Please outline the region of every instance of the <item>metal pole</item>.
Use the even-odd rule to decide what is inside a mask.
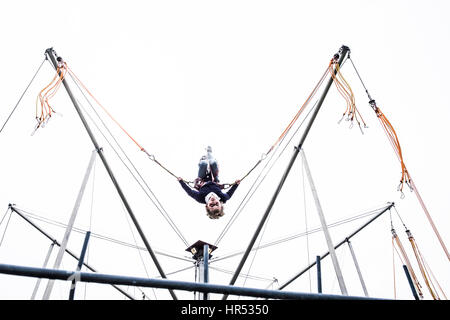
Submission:
[[[77,101],[73,95],[67,81],[63,79],[63,84],[79,116],[85,128],[107,171],[127,211],[133,222],[157,269],[162,278],[167,278],[153,251],[135,216],[110,167],[103,153],[103,150],[99,146],[87,122],[82,113]],[[46,53],[49,57],[55,69],[57,69],[58,64],[55,58],[56,53],[52,48],[46,49]],[[169,290],[170,294],[175,301],[177,298],[175,294],[172,290]],[[60,60],[60,57],[56,58]]]
[[[82,249],[80,256],[80,258],[77,265],[76,271],[80,271],[82,267],[84,260],[85,255],[87,250],[89,240],[91,232],[90,231],[86,232],[86,233]],[[75,291],[76,283],[76,279],[74,279],[73,281],[72,279],[72,284],[69,296],[69,300],[74,300]]]
[[[388,210],[393,206],[394,206],[394,203],[389,203],[391,204],[384,209],[378,214],[360,227],[343,240],[334,247],[334,250],[338,248],[348,240],[346,239],[350,239],[362,230]],[[308,266],[293,277],[287,281],[278,288],[278,290],[282,290],[283,289],[290,284],[295,280],[306,272],[316,264],[316,262],[313,262]],[[329,252],[330,251],[328,251],[320,257],[322,261],[327,255],[328,257]]]
[[[50,245],[50,246],[43,264],[42,268],[46,268],[47,265],[51,254],[53,250],[55,243],[56,242],[52,242]],[[34,300],[38,290],[41,281],[40,277],[37,281],[31,297],[31,300]]]
[[[312,177],[305,153],[303,149],[301,149],[301,153],[305,170],[315,202],[320,221],[322,226],[322,230],[324,234],[325,238],[336,275],[340,288],[342,295],[348,295],[347,291],[342,273],[333,244],[327,225],[325,218],[318,196]]]
[[[227,285],[219,285],[200,283],[173,280],[131,277],[115,275],[80,272],[77,273],[73,271],[46,269],[14,265],[0,264],[0,273],[19,276],[49,278],[57,280],[64,280],[73,279],[76,274],[78,281],[96,283],[148,287],[192,291],[248,296],[265,298],[282,299],[313,300],[387,300],[381,299],[352,296],[321,294],[261,289],[231,286]]]
[[[368,293],[361,271],[352,246],[351,243],[347,237],[347,243],[349,248],[355,265],[360,281],[365,295],[367,297],[369,296]]]
[[[416,300],[420,300],[413,283],[411,276],[406,265],[403,265],[403,268],[404,270],[409,284],[413,295],[415,299]]]
[[[290,161],[281,179],[277,188],[274,193],[264,214],[243,256],[230,282],[230,285],[234,285],[250,253],[253,246],[257,239],[278,196],[292,167],[305,140],[318,113],[329,90],[333,82],[333,77],[330,77],[329,81],[325,87],[321,97],[320,98],[308,124],[307,125],[298,145],[295,149]],[[338,64],[341,65],[345,57],[349,51],[349,48],[343,45],[340,49],[339,54],[335,54],[335,58],[339,57]],[[224,295],[222,299],[225,300],[227,299],[227,295]],[[336,73],[336,69],[334,72]]]
[[[317,275],[317,279],[318,293],[322,293],[322,288],[321,271],[321,260],[320,256],[316,256]]]
[[[209,281],[209,246],[208,244],[204,244],[203,251],[203,283],[208,283]],[[208,300],[209,298],[209,296],[207,292],[206,292],[204,293],[203,294],[203,300]]]
[[[53,269],[57,269],[60,267],[69,239],[81,202],[84,193],[94,162],[96,154],[94,149],[91,155],[87,170],[86,170],[77,198],[66,228],[65,233],[54,264]],[[43,296],[43,300],[47,300],[49,299],[54,285],[54,281],[49,281],[46,288]]]
[[[48,234],[30,220],[27,218],[15,208],[14,208],[12,204],[9,204],[10,209],[17,214],[27,222],[41,233],[56,245],[61,246],[61,244],[54,238]],[[132,300],[136,300],[134,298],[124,291],[118,287],[114,285],[112,285],[113,287],[128,298]],[[79,257],[78,257],[68,249],[66,247],[65,252],[67,253],[75,259],[79,261]],[[85,263],[82,264],[91,271],[93,272],[97,272],[97,270]]]

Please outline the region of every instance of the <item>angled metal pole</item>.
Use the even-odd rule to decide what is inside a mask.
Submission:
[[[90,231],[86,232],[86,233],[82,249],[80,256],[80,258],[78,262],[76,270],[77,272],[81,270],[84,260],[85,255],[87,250],[89,240],[91,232]],[[74,300],[75,291],[76,285],[76,280],[75,278],[72,282],[71,288],[69,296],[69,300]]]
[[[106,159],[102,149],[99,145],[88,124],[66,80],[64,78],[62,82],[78,114],[91,140],[101,159],[103,164],[109,175],[126,209],[134,224],[158,271],[162,278],[167,278],[143,231],[138,222],[126,198],[113,173]],[[57,60],[61,61],[61,57],[56,57],[56,52],[50,47],[46,52],[50,59],[55,69],[57,69],[58,64]],[[177,298],[174,292],[169,289],[170,294],[175,301]]]
[[[305,170],[315,202],[320,221],[322,226],[322,230],[324,234],[327,245],[329,250],[333,265],[340,288],[342,295],[347,295],[348,294],[342,273],[333,244],[327,225],[321,204],[318,197],[317,191],[314,184],[308,163],[306,157],[305,153],[303,149],[301,149],[301,155],[303,159],[303,163]]]
[[[67,226],[65,232],[64,236],[55,261],[52,269],[59,269],[64,255],[65,250],[67,246],[69,239],[81,202],[84,193],[94,162],[96,154],[94,149],[91,155],[91,157],[79,192]],[[54,285],[54,281],[50,280],[48,283],[43,296],[43,300],[49,300]]]
[[[391,203],[379,213],[356,230],[335,246],[334,249],[338,248],[346,242],[347,242],[347,239],[350,239],[374,221],[384,213],[389,210],[394,206],[394,203]],[[301,271],[284,283],[278,288],[278,290],[282,290],[290,284],[295,280],[306,272],[316,264],[316,262],[313,262]],[[321,260],[325,258],[325,257],[329,255],[329,251],[328,251],[320,257]]]
[[[52,242],[50,245],[49,249],[48,251],[43,265],[42,268],[46,268],[51,254],[53,250],[55,243],[56,242]],[[40,277],[37,281],[31,297],[31,300],[34,300],[36,296],[41,280]]]
[[[282,188],[303,144],[322,105],[327,94],[333,82],[333,77],[330,77],[318,102],[316,108],[312,114],[309,122],[300,140],[299,144],[295,147],[294,152],[288,165],[281,179],[277,188],[274,193],[264,214],[237,268],[230,282],[230,285],[234,285],[251,251],[253,246],[257,239]],[[334,57],[335,60],[339,59],[337,63],[341,66],[344,59],[350,50],[347,46],[342,46],[339,51]],[[224,294],[222,300],[226,300],[228,296]],[[333,72],[336,74],[336,70]]]
[[[352,246],[351,243],[347,237],[347,243],[351,253],[355,266],[356,269],[365,295],[367,297],[369,296],[361,271]]]
[[[32,226],[38,231],[51,241],[58,246],[62,245],[53,237],[47,233],[17,210],[12,204],[9,204],[9,208]],[[112,285],[115,289],[124,295],[131,300],[136,300],[131,296],[127,293],[115,285]],[[65,252],[74,258],[74,259],[79,260],[79,257],[77,256],[72,252],[68,249],[66,247]],[[88,269],[93,272],[97,272],[98,271],[91,266],[85,263],[82,264]]]

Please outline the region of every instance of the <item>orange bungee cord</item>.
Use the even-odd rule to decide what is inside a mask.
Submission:
[[[332,63],[330,63],[329,72],[333,78],[336,87],[338,91],[341,95],[346,101],[346,109],[343,114],[341,119],[337,122],[339,123],[347,116],[346,120],[351,122],[350,129],[353,125],[353,121],[356,121],[360,129],[362,134],[364,133],[362,129],[361,122],[365,129],[367,126],[359,111],[356,106],[355,96],[350,86],[341,73],[339,64],[336,62],[335,64],[336,74],[333,72]]]
[[[446,255],[448,260],[450,260],[450,255],[445,244],[442,239],[421,196],[418,191],[418,190],[405,165],[398,137],[392,125],[377,105],[374,99],[370,95],[349,54],[349,59],[364,88],[369,99],[369,103],[374,111],[388,138],[388,139],[396,154],[401,166],[401,177],[398,189],[401,193],[401,197],[404,198],[403,187],[405,183],[409,186],[410,190],[414,192],[428,220]]]
[[[42,89],[39,93],[36,100],[36,117],[37,123],[33,132],[33,135],[39,127],[45,127],[45,126],[51,117],[54,113],[56,114],[55,110],[50,106],[49,101],[57,92],[64,78],[67,73],[67,67],[66,63],[61,61],[62,62],[58,62],[58,66],[55,75],[49,84]]]

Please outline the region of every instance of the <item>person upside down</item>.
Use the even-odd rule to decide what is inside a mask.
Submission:
[[[224,215],[224,203],[231,198],[233,194],[236,190],[241,180],[236,180],[230,189],[225,193],[221,192],[222,187],[219,180],[219,171],[217,161],[213,156],[211,147],[209,145],[206,150],[207,154],[200,159],[198,166],[199,167],[198,176],[195,180],[194,190],[184,182],[182,178],[178,177],[179,182],[188,195],[200,203],[204,203],[207,212],[207,216],[211,219],[217,219]]]

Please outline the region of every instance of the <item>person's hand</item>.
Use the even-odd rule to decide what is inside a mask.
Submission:
[[[236,179],[235,184],[239,185],[241,181],[242,180],[237,180]]]
[[[184,180],[180,177],[177,177],[178,182],[179,181],[180,181]]]

